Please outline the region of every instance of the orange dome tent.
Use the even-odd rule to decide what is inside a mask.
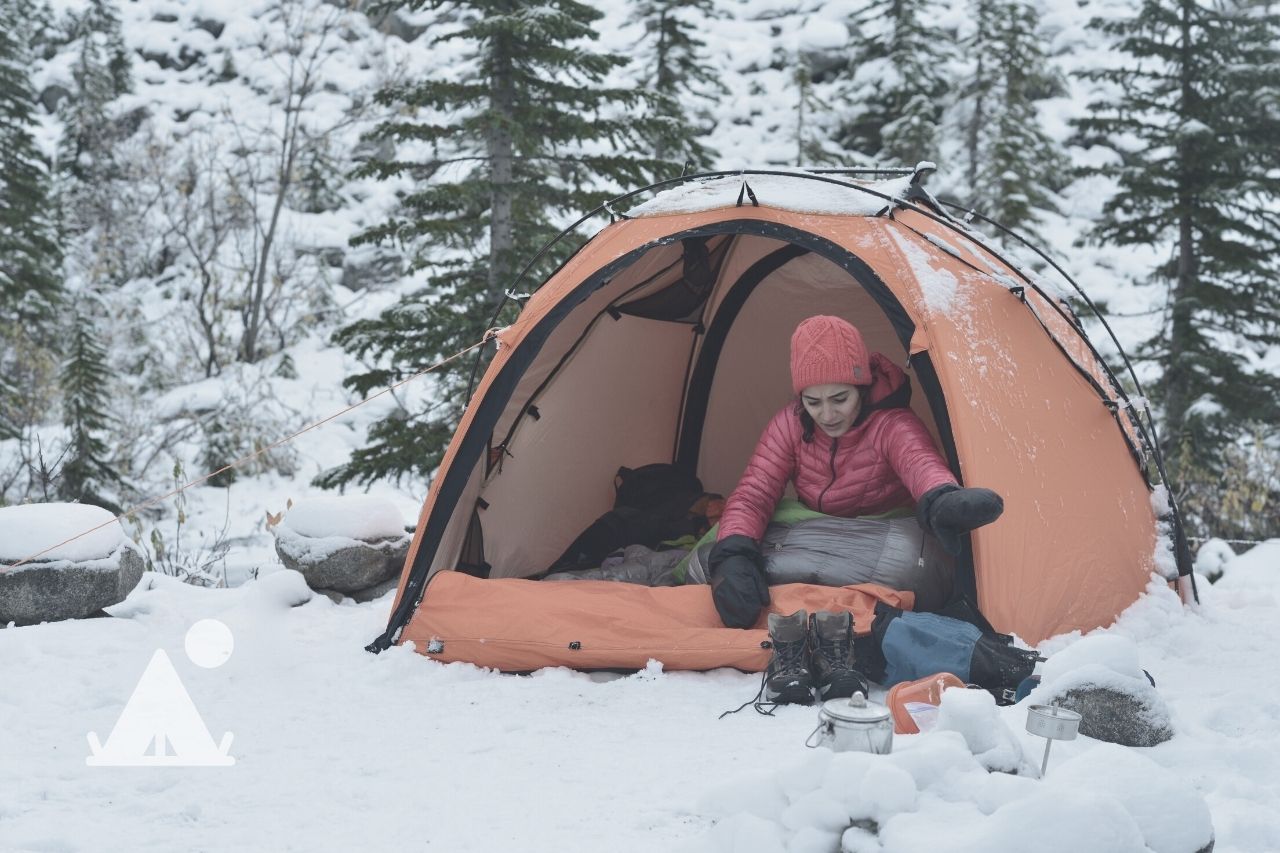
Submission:
[[[375,651],[407,641],[432,658],[524,671],[554,664],[580,668],[640,668],[654,658],[670,669],[763,668],[768,658],[764,619],[750,631],[722,628],[706,586],[654,588],[603,581],[543,582],[527,579],[547,568],[584,527],[613,505],[612,477],[617,468],[668,460],[695,472],[710,492],[730,493],[767,419],[789,399],[788,340],[797,322],[815,313],[836,314],[860,327],[869,345],[905,367],[917,391],[911,406],[931,429],[960,482],[995,489],[1007,508],[998,522],[973,532],[957,569],[958,585],[995,629],[1034,643],[1060,632],[1104,626],[1143,592],[1154,572],[1190,574],[1184,545],[1175,566],[1159,513],[1182,541],[1175,507],[1148,483],[1148,470],[1161,466],[1150,431],[1085,336],[1063,295],[1008,262],[943,211],[919,184],[920,172],[874,183],[808,173],[746,172],[684,179],[597,233],[534,292],[513,324],[497,332],[498,349],[474,392],[425,501],[386,632],[368,648]],[[909,606],[911,595],[869,586],[833,588],[796,584],[773,588],[772,610],[849,608],[864,631],[876,599]]]

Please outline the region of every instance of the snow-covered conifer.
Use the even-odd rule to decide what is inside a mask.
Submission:
[[[1166,310],[1159,331],[1141,347],[1140,356],[1158,366],[1160,377],[1151,390],[1163,408],[1163,444],[1173,483],[1184,491],[1183,507],[1193,519],[1205,516],[1195,504],[1217,502],[1225,449],[1260,427],[1272,443],[1280,420],[1280,381],[1260,360],[1280,339],[1280,146],[1280,42],[1280,16],[1262,5],[1181,0],[1145,0],[1131,17],[1093,22],[1096,29],[1115,40],[1124,62],[1082,75],[1109,88],[1091,106],[1092,115],[1076,123],[1081,143],[1110,146],[1115,156],[1087,173],[1114,178],[1118,187],[1091,235],[1097,241],[1118,246],[1153,246],[1167,251],[1167,260],[1150,270],[1148,281],[1167,290]]]
[[[885,163],[911,166],[920,160],[937,158],[938,127],[948,86],[944,64],[950,52],[951,39],[936,23],[938,11],[935,0],[871,0],[849,18],[849,60],[840,100],[844,110],[840,142],[846,148]]]
[[[361,394],[411,374],[479,340],[520,269],[569,215],[594,208],[615,189],[642,185],[661,164],[630,152],[643,149],[655,128],[648,91],[608,85],[608,75],[626,64],[626,57],[593,50],[599,11],[574,0],[527,4],[513,0],[409,1],[404,7],[432,6],[445,10],[434,26],[436,49],[461,49],[457,63],[431,78],[385,88],[377,100],[397,113],[379,126],[374,137],[394,143],[397,152],[389,158],[371,160],[361,171],[365,176],[414,178],[416,184],[390,220],[361,233],[355,243],[395,240],[409,252],[416,267],[430,269],[430,285],[377,318],[354,323],[336,337],[350,352],[375,359],[380,366],[346,379],[347,387]],[[433,405],[403,410],[372,427],[367,445],[355,452],[350,462],[320,477],[321,485],[412,475],[424,480],[438,463],[460,413],[473,362],[468,357],[437,372]],[[547,256],[521,287],[540,282],[555,261]]]
[[[19,353],[46,346],[39,329],[52,318],[61,292],[60,255],[55,223],[49,212],[50,171],[35,142],[36,104],[28,73],[30,58],[23,28],[6,25],[0,28],[0,438],[15,435],[26,418],[18,414],[23,408],[24,391],[14,379],[31,361]],[[20,0],[0,0],[0,20],[7,22],[29,21],[33,12],[29,4]]]
[[[121,283],[139,260],[128,256],[136,249],[130,236],[119,233],[133,218],[123,209],[132,197],[122,144],[135,128],[120,116],[115,100],[132,89],[130,56],[124,46],[119,13],[112,0],[95,0],[82,12],[69,14],[65,27],[69,45],[62,49],[76,52],[72,72],[73,91],[58,106],[63,130],[57,157],[57,196],[62,229],[69,237],[86,237],[86,244],[69,250],[69,255],[84,254],[80,265],[92,280]]]
[[[116,508],[107,493],[121,482],[109,459],[110,453],[104,438],[109,426],[106,351],[98,339],[92,316],[87,310],[77,310],[72,316],[63,365],[59,378],[62,392],[63,421],[68,430],[68,447],[58,481],[58,492],[63,499]]]
[[[48,167],[35,142],[36,104],[28,74],[30,56],[26,46],[20,41],[23,32],[6,27],[0,30],[0,318],[6,322],[29,321],[51,314],[60,286],[58,267],[60,259],[55,225],[49,214],[48,200],[50,180]],[[27,4],[13,0],[0,0],[0,17],[7,21],[20,20]]]
[[[1021,232],[1035,234],[1039,211],[1055,208],[1054,194],[1069,181],[1068,163],[1060,145],[1046,133],[1037,111],[1037,100],[1061,92],[1063,81],[1047,52],[1034,5],[1026,0],[975,0],[971,5],[972,32],[961,42],[967,69],[960,81],[948,124],[962,144],[964,190],[962,194],[981,213]]]
[[[713,124],[707,108],[714,97],[726,95],[728,91],[707,59],[704,42],[698,34],[717,14],[712,0],[636,0],[630,20],[643,26],[644,35],[638,46],[636,60],[642,71],[641,81],[653,94],[652,108],[659,121],[654,124],[650,141],[654,159],[664,163],[675,161],[691,165],[694,171],[712,166],[715,156],[703,139]],[[672,176],[658,173],[657,178]]]

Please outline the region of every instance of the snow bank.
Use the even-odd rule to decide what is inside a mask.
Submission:
[[[1252,585],[1275,585],[1280,579],[1280,539],[1271,539],[1253,547],[1248,551],[1230,560],[1222,566],[1223,576],[1217,585],[1229,589]]]
[[[1130,678],[1145,679],[1140,663],[1137,644],[1129,638],[1113,634],[1096,634],[1084,638],[1062,650],[1051,655],[1043,665],[1041,673],[1043,683],[1047,684],[1063,678],[1073,671],[1083,669],[1092,669],[1096,672],[1108,671]]]
[[[125,539],[124,531],[111,512],[100,507],[67,503],[44,503],[0,508],[0,562],[14,563],[53,548],[39,557],[40,561],[64,560],[74,562],[82,562],[104,558],[114,553]],[[79,536],[100,525],[105,525],[84,536]],[[77,536],[74,541],[58,544]]]
[[[845,176],[830,176],[829,180],[842,181],[840,184],[785,175],[746,174],[686,183],[660,193],[650,200],[628,211],[628,216],[638,217],[688,213],[735,206],[745,180],[762,206],[805,213],[872,216],[884,209],[887,203],[883,197],[900,198],[907,192],[910,177],[874,182],[856,182]],[[846,184],[856,184],[874,192],[864,191]],[[751,205],[749,197],[743,194],[743,205]],[[813,175],[798,170],[796,176]]]
[[[936,731],[955,731],[963,737],[969,750],[986,769],[1010,772],[1016,772],[1025,767],[1021,750],[1013,733],[1000,717],[993,696],[985,690],[953,689],[944,690],[939,708]]]
[[[1005,722],[981,709],[978,700],[954,702],[956,696],[977,697],[981,691],[953,690],[943,695],[966,720],[960,730],[900,738],[891,755],[818,752],[769,775],[739,780],[705,797],[700,806],[720,818],[715,828],[689,849],[720,853],[755,853],[759,851],[831,850],[913,853],[922,849],[974,853],[1018,853],[1030,849],[1052,853],[1149,850],[1153,853],[1197,853],[1214,837],[1208,805],[1190,783],[1130,749],[1103,744],[1054,764],[1045,780],[989,771],[966,745],[966,738],[985,751],[999,741],[1018,754],[1015,765],[1025,764],[1020,747]]]
[[[300,501],[289,510],[280,525],[300,535],[311,538],[338,538],[369,541],[405,536],[405,522],[399,511],[392,502],[384,498],[365,495],[346,496],[319,496]]]

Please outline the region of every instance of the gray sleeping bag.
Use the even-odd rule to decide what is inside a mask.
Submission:
[[[934,610],[946,604],[952,589],[953,562],[934,537],[925,535],[913,515],[893,518],[841,518],[824,516],[787,523],[770,523],[761,544],[769,584],[804,583],[832,586],[871,583],[915,593],[915,610]],[[691,553],[685,574],[686,583],[709,583],[707,562],[713,542],[707,540]]]

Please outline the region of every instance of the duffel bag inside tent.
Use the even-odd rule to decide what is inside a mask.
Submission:
[[[930,428],[960,483],[992,488],[1005,498],[1004,516],[971,534],[957,567],[957,584],[994,629],[1034,643],[1061,632],[1107,625],[1145,590],[1155,571],[1172,580],[1191,571],[1185,558],[1174,560],[1168,529],[1181,530],[1166,491],[1148,483],[1157,442],[1085,335],[1063,292],[1016,268],[940,207],[920,185],[920,172],[873,183],[808,173],[747,172],[681,180],[600,230],[531,294],[515,322],[497,333],[497,351],[474,390],[423,507],[386,632],[368,647],[374,652],[407,641],[429,657],[522,672],[547,666],[634,669],[656,659],[669,669],[764,668],[768,658],[764,615],[753,630],[723,628],[706,585],[652,588],[614,581],[535,581],[590,522],[612,507],[618,467],[671,461],[697,474],[708,491],[730,494],[767,420],[790,399],[788,340],[798,321],[815,314],[837,314],[860,328],[869,346],[905,368],[913,384],[912,408]],[[859,632],[867,630],[875,600],[909,606],[911,598],[879,587],[774,586],[773,611],[851,609]]]

